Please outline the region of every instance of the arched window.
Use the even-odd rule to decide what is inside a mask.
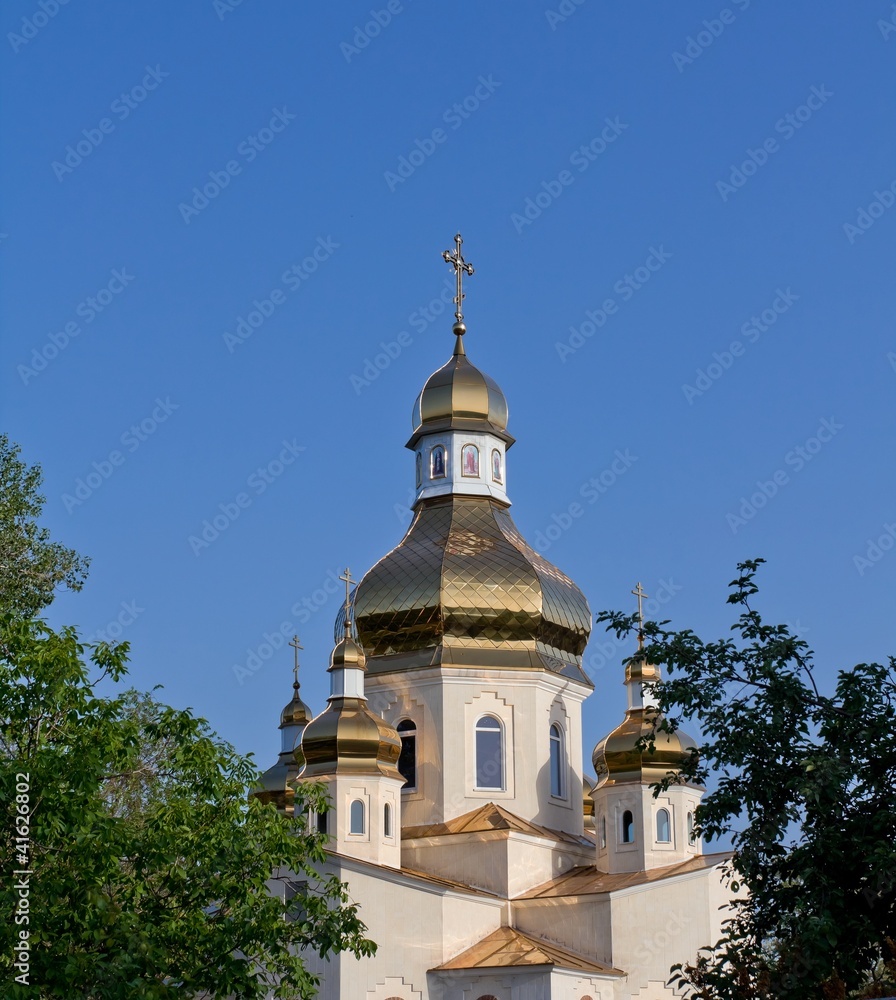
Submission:
[[[503,484],[503,476],[502,461],[500,451],[497,449],[492,449],[492,480],[499,484]]]
[[[316,816],[316,824],[317,832],[324,835],[328,834],[328,814],[325,812],[319,812]]]
[[[564,769],[563,765],[564,759],[563,734],[559,724],[553,723],[550,727],[550,767],[551,795],[557,797],[563,797],[565,794]]]
[[[415,464],[416,472],[416,486],[419,488],[422,484],[422,454],[419,450],[416,454]]]
[[[695,834],[695,824],[693,811],[689,811],[687,814],[687,832],[689,844],[694,844],[696,839]]]
[[[602,816],[600,820],[600,845],[601,849],[605,849],[607,845],[607,827],[606,816]]]
[[[430,458],[430,479],[444,478],[446,475],[446,455],[444,446],[437,445],[431,449]]]
[[[392,838],[392,808],[390,803],[385,803],[383,809],[383,833],[385,837]]]
[[[622,816],[622,842],[626,844],[634,843],[635,837],[634,819],[631,810],[625,810]]]
[[[365,832],[365,807],[363,801],[356,799],[351,802],[349,821],[349,833],[362,836]]]
[[[398,723],[397,730],[401,740],[401,749],[398,764],[398,770],[405,779],[403,789],[416,789],[416,725],[411,719],[404,719]]]
[[[462,475],[466,477],[479,477],[480,473],[479,468],[479,450],[474,444],[468,444],[463,446],[462,453]]]
[[[667,809],[663,808],[658,811],[656,815],[656,840],[660,843],[671,843],[671,831],[670,816]]]
[[[477,720],[475,731],[476,775],[476,788],[481,789],[504,789],[503,733],[501,723],[495,717],[486,715]]]

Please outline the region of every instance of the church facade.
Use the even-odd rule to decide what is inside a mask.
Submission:
[[[462,276],[471,273],[457,236],[455,253],[443,255],[458,275],[453,357],[429,378],[414,405],[410,448],[415,454],[416,492],[414,518],[402,541],[369,570],[346,598],[329,667],[331,693],[325,708],[313,718],[297,688],[281,716],[281,753],[257,794],[291,813],[295,782],[322,781],[332,808],[308,819],[329,836],[328,868],[347,884],[378,951],[371,959],[342,954],[325,963],[309,954],[308,965],[322,976],[322,1000],[658,1000],[676,995],[665,985],[672,964],[694,959],[699,949],[718,941],[730,894],[722,871],[728,855],[705,855],[693,822],[703,789],[681,783],[655,798],[650,785],[681,763],[693,744],[682,732],[657,735],[655,754],[641,754],[636,741],[652,727],[649,685],[659,677],[655,667],[635,657],[625,668],[624,721],[593,749],[593,779],[583,761],[582,712],[593,687],[581,664],[593,620],[586,597],[571,579],[527,544],[509,514],[507,453],[512,445],[506,399],[494,381],[471,364],[466,356]]]

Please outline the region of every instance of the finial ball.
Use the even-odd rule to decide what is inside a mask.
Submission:
[[[466,332],[466,325],[462,322],[457,322],[452,326],[452,331],[455,335],[459,336],[463,336]]]

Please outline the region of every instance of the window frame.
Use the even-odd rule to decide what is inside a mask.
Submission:
[[[366,804],[363,799],[355,797],[350,801],[349,812],[348,835],[355,837],[364,837],[367,833],[367,813]],[[360,806],[360,830],[355,830],[355,807]]]
[[[414,720],[409,717],[403,717],[396,725],[396,730],[401,741],[401,749],[398,763],[400,772],[405,779],[405,783],[402,787],[402,792],[412,792],[418,790],[419,784],[417,761],[417,745],[418,729]],[[405,739],[413,740],[413,768],[414,780],[412,785],[400,769],[402,755],[405,751]]]
[[[657,844],[668,845],[672,845],[672,818],[670,810],[665,806],[658,809],[655,816],[655,838]],[[662,816],[665,816],[665,826],[666,838],[660,836],[660,827]]]
[[[474,769],[474,780],[473,787],[474,791],[505,792],[507,788],[506,733],[504,722],[494,714],[487,712],[479,716],[475,720],[473,733]],[[498,733],[498,757],[500,766],[499,785],[483,785],[479,783],[480,773],[479,733]],[[482,727],[481,723],[486,720],[494,722],[497,728]]]
[[[549,727],[549,768],[551,797],[557,799],[565,801],[568,797],[567,792],[568,780],[567,769],[565,765],[566,758],[565,749],[565,734],[562,725],[557,721],[552,721]],[[557,778],[558,786],[555,792],[554,777],[555,751],[556,752]]]

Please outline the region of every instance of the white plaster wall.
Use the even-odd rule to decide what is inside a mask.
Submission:
[[[514,924],[519,930],[553,942],[572,951],[591,957],[605,964],[620,966],[613,955],[611,917],[609,898],[605,895],[591,895],[576,897],[517,900],[513,905]]]
[[[395,868],[401,868],[400,821],[400,781],[384,776],[359,776],[338,774],[325,779],[331,806],[328,816],[328,829],[331,839],[331,847],[339,853]],[[365,804],[365,830],[363,834],[353,834],[350,830],[350,804],[357,798]],[[388,802],[393,811],[392,835],[387,838],[383,828],[383,807]]]
[[[509,505],[507,490],[507,476],[505,444],[500,438],[488,433],[465,431],[445,431],[440,433],[426,435],[420,439],[415,450],[415,464],[417,453],[421,456],[422,477],[416,493],[416,500],[444,495],[491,496]],[[462,463],[462,449],[468,444],[475,445],[479,450],[479,477],[463,476]],[[446,450],[447,465],[445,477],[434,479],[430,477],[432,448],[441,444]],[[499,451],[503,482],[497,482],[492,475],[492,450]]]

